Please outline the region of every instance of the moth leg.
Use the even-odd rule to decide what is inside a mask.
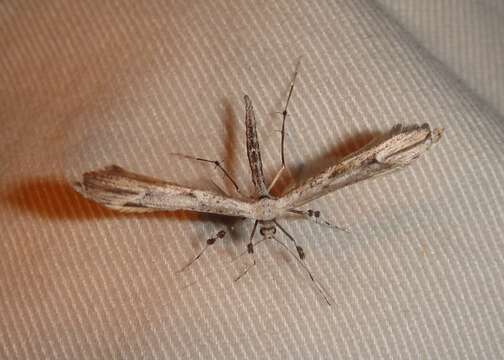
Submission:
[[[246,254],[248,254],[248,245],[246,249],[239,254],[234,258],[231,261],[232,264],[234,262]],[[253,249],[255,250],[256,247],[267,239],[268,238],[264,237],[262,238],[253,244]]]
[[[220,230],[215,236],[208,239],[207,240],[204,248],[187,264],[181,269],[176,273],[181,273],[187,269],[195,262],[200,258],[207,249],[207,248],[215,243],[217,239],[223,239],[226,233],[224,230]]]
[[[215,187],[222,195],[229,196],[229,195],[224,189],[211,179],[210,180]]]
[[[271,191],[276,184],[281,175],[285,169],[285,165],[283,163],[281,167],[279,170],[276,174],[269,186],[268,188],[268,192],[272,192]],[[283,134],[282,135],[283,137]]]
[[[295,81],[297,77],[298,72],[301,60],[300,57],[297,63],[294,74],[290,84],[290,86],[286,102],[284,109],[281,113],[282,117],[281,140],[281,157],[282,165],[281,167],[273,179],[268,189],[268,193],[273,188],[283,172],[286,168],[285,161],[285,135],[286,135],[285,131],[285,127],[286,119],[288,114],[287,110],[293,92]]]
[[[300,261],[301,260],[304,260],[305,256],[303,248],[297,244],[296,240],[275,220],[273,220],[273,221],[277,227],[278,226],[281,231],[288,237],[290,241],[292,241],[294,245],[299,256]]]
[[[223,174],[233,185],[236,191],[239,195],[243,196],[240,191],[239,187],[228,171],[224,168],[221,161],[215,160],[211,160],[203,158],[195,157],[178,153],[171,153],[168,155],[173,155],[180,156],[185,158],[208,163],[214,164],[215,168],[219,169]]]
[[[203,276],[197,279],[199,280],[195,280],[183,286],[184,289],[189,287],[195,284],[200,280],[203,278],[208,278],[215,275],[218,271],[212,271],[202,275]],[[233,265],[236,260],[240,259],[243,255],[247,254],[247,249],[243,250],[238,256],[235,257],[227,264],[223,267],[226,269]],[[263,242],[264,238],[254,243],[254,247]],[[248,220],[245,218],[241,218],[236,222],[240,222],[244,220]],[[233,230],[233,226],[231,226],[231,231]]]
[[[302,259],[301,256],[297,257],[295,252],[291,250],[288,246],[281,241],[276,238],[277,237],[272,236],[272,239],[287,250],[290,255],[296,260],[298,264],[308,275],[311,281],[316,292],[318,292],[329,306],[332,305],[330,296],[327,291],[320,282],[316,280],[309,268]],[[287,234],[283,229],[279,226],[282,231]],[[288,235],[290,239],[294,239],[289,235]],[[304,259],[304,253],[303,256]]]
[[[256,261],[254,253],[253,237],[254,237],[257,227],[259,221],[257,219],[254,224],[253,229],[250,236],[249,242],[247,245],[247,252],[252,258],[252,263],[248,264],[245,268],[234,280],[235,282],[237,281],[244,276],[248,272],[250,268],[256,265]]]
[[[351,232],[348,228],[339,226],[331,223],[320,217],[320,211],[316,210],[310,210],[312,209],[305,210],[289,209],[288,212],[300,215],[309,220],[317,224],[330,227],[331,228],[343,231],[349,233]]]

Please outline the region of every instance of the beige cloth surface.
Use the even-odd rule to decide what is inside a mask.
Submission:
[[[0,227],[0,358],[4,359],[323,358],[387,359],[392,358],[495,359],[504,357],[504,189],[504,66],[504,7],[500,1],[261,1],[87,1],[5,1],[0,4]],[[446,128],[445,137],[432,151],[405,171],[344,189],[310,204],[331,220],[353,230],[347,235],[295,219],[282,222],[304,247],[308,265],[332,295],[333,306],[325,305],[294,261],[274,244],[258,245],[258,266],[239,282],[233,281],[247,259],[230,261],[243,250],[251,228],[250,222],[231,224],[226,219],[185,213],[141,215],[120,215],[80,198],[67,184],[67,178],[77,178],[81,172],[114,163],[141,173],[199,188],[230,187],[212,167],[168,155],[173,152],[224,160],[244,191],[252,190],[245,149],[243,96],[246,92],[255,103],[266,175],[270,179],[279,165],[279,116],[298,56],[303,58],[290,109],[286,154],[293,178],[302,179],[365,143],[374,134],[399,123],[424,123]],[[176,274],[204,245],[206,239],[223,228],[231,235],[215,245],[188,272]]]

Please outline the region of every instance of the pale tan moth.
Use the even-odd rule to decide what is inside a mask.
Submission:
[[[332,224],[321,218],[319,211],[300,209],[303,205],[336,190],[363,180],[404,168],[419,157],[441,138],[443,132],[442,128],[431,129],[428,124],[407,126],[396,125],[388,132],[357,151],[340,160],[320,173],[306,180],[302,184],[279,197],[274,197],[269,193],[285,168],[284,146],[287,111],[297,73],[296,69],[290,88],[283,113],[281,147],[282,166],[269,187],[266,185],[257,132],[253,106],[249,97],[244,95],[247,152],[255,194],[248,198],[223,195],[213,191],[193,189],[165,181],[130,172],[116,165],[109,166],[99,170],[84,173],[82,181],[73,183],[74,189],[87,198],[114,210],[126,212],[171,211],[181,210],[217,214],[254,220],[253,227],[247,246],[247,253],[254,259],[235,280],[241,278],[256,262],[254,255],[254,246],[264,240],[273,240],[287,250],[308,275],[314,286],[328,304],[331,303],[325,289],[315,279],[303,260],[305,256],[303,249],[278,221],[287,215],[297,214],[319,224],[346,231],[346,229]],[[205,250],[217,240],[224,238],[226,232],[222,230],[206,241],[206,245],[184,269],[199,259]],[[236,183],[218,161],[186,156],[196,160],[214,163],[234,185],[237,192],[241,194]],[[277,227],[292,242],[296,252],[275,236]],[[254,243],[254,236],[258,226],[262,239]]]

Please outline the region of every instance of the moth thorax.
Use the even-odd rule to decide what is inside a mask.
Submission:
[[[266,221],[275,219],[279,215],[277,207],[277,202],[275,199],[267,198],[262,198],[255,203],[255,212],[256,216],[254,217],[258,220]]]

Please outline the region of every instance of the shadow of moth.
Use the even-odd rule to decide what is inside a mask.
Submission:
[[[330,305],[329,297],[321,284],[317,282],[304,262],[304,251],[277,220],[289,214],[298,214],[316,223],[347,231],[322,219],[319,211],[298,209],[303,205],[334,191],[349,185],[403,168],[418,158],[440,139],[443,132],[442,128],[431,129],[428,124],[408,126],[396,125],[388,132],[357,151],[338,161],[318,174],[308,179],[296,188],[279,197],[271,196],[270,191],[285,168],[284,153],[285,120],[287,115],[287,107],[292,93],[296,71],[290,89],[283,115],[282,130],[282,166],[269,187],[266,186],[253,106],[249,97],[244,95],[247,152],[255,194],[248,198],[238,198],[220,194],[212,191],[193,189],[131,172],[115,165],[98,170],[84,173],[82,181],[73,183],[74,189],[86,198],[115,210],[126,212],[170,211],[181,210],[217,214],[233,217],[239,217],[253,220],[254,224],[247,247],[247,253],[252,256],[253,261],[235,280],[239,279],[256,263],[254,255],[254,246],[264,240],[273,240],[286,249],[306,272],[317,290]],[[209,246],[225,236],[226,232],[222,230],[208,240],[205,247],[183,270],[196,261]],[[296,253],[289,247],[275,236],[278,227],[294,245]],[[238,186],[218,161],[195,158],[192,159],[213,163],[219,167],[239,192]],[[258,226],[262,239],[254,243],[253,238]]]

